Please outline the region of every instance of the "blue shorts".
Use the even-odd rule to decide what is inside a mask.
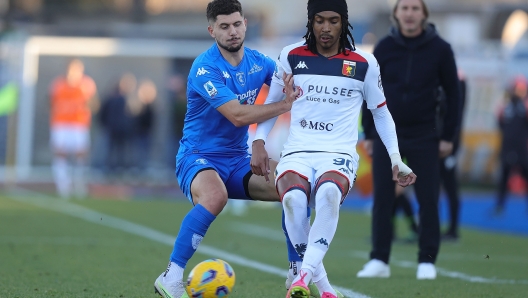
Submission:
[[[251,200],[247,188],[249,179],[252,175],[250,165],[251,155],[247,153],[235,156],[227,156],[215,154],[209,154],[191,153],[177,156],[176,165],[176,175],[180,188],[189,200],[193,202],[191,191],[191,184],[198,173],[204,170],[211,169],[215,170],[219,175],[226,187],[228,194],[228,198],[235,199]]]

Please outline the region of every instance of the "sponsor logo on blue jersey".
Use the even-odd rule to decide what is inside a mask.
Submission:
[[[260,72],[263,68],[264,67],[259,66],[255,64],[254,64],[250,71],[249,71],[248,75],[250,75],[254,73]]]
[[[249,104],[251,105],[255,103],[257,95],[258,95],[258,89],[260,88],[257,88],[250,90],[242,94],[237,94],[237,97],[240,103],[243,104]]]

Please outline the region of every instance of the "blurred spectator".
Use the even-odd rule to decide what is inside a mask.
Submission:
[[[498,117],[498,122],[502,137],[500,157],[501,163],[501,168],[497,199],[497,203],[495,209],[495,214],[501,214],[505,206],[505,202],[508,189],[508,180],[513,171],[519,171],[523,178],[528,182],[528,107],[526,99],[527,95],[527,80],[523,77],[517,77],[508,91],[505,105],[499,110]]]
[[[435,264],[438,255],[440,243],[440,224],[438,210],[440,175],[438,158],[449,156],[452,150],[458,118],[459,87],[455,59],[450,44],[440,37],[434,25],[428,22],[429,11],[423,0],[397,0],[392,15],[395,26],[391,28],[389,35],[383,38],[375,47],[374,54],[379,63],[381,72],[379,83],[385,90],[386,102],[396,126],[399,148],[402,156],[417,176],[414,189],[419,206],[419,245],[417,279],[435,279],[437,275]],[[375,129],[372,114],[367,112],[364,104],[363,122],[366,138],[364,142],[366,147],[372,146],[373,162],[374,200],[372,216],[372,248],[369,261],[356,276],[365,278],[390,276],[389,262],[393,229],[392,224],[392,214],[395,198],[395,189],[391,170],[391,160],[380,138]],[[440,135],[436,124],[438,90],[441,86],[446,93],[446,111],[443,121],[443,130]]]
[[[106,154],[106,164],[110,173],[117,173],[129,169],[131,160],[131,144],[133,129],[133,120],[131,108],[129,102],[136,88],[137,82],[136,77],[130,73],[126,73],[121,78],[114,91],[103,101],[99,117],[108,141],[108,146]]]
[[[455,137],[453,141],[453,152],[448,156],[440,159],[440,181],[446,193],[449,207],[449,225],[446,231],[440,238],[444,241],[457,241],[459,237],[459,225],[460,203],[457,163],[457,155],[460,143],[460,139],[462,128],[462,124],[466,95],[466,82],[464,74],[460,70],[458,73],[460,88],[459,117]],[[442,90],[442,102],[438,107],[445,107],[445,95]],[[438,118],[443,119],[446,110],[441,110]],[[439,130],[444,125],[439,121]]]
[[[64,198],[69,198],[73,189],[75,197],[83,197],[87,195],[85,176],[85,166],[90,146],[90,128],[92,111],[98,110],[99,102],[96,95],[96,86],[92,78],[84,74],[84,63],[76,58],[68,64],[66,74],[55,79],[51,86],[50,95],[51,145],[54,156],[52,166],[56,188],[59,195]],[[73,157],[74,161],[73,166],[73,176],[70,172],[70,165],[68,159]]]
[[[179,143],[183,135],[183,131],[185,115],[187,111],[187,104],[186,85],[182,77],[178,76],[174,76],[172,80],[171,85],[171,89],[174,93],[174,99],[172,108],[173,120],[173,124],[172,128],[173,134],[173,143],[172,147],[173,152],[171,152],[170,157],[170,164],[175,166],[175,157],[178,151],[179,147]]]
[[[155,84],[151,80],[147,79],[142,81],[139,85],[137,93],[138,110],[133,112],[135,121],[134,131],[136,146],[136,157],[135,159],[140,170],[145,170],[150,158],[150,151],[152,135],[152,131],[155,117],[153,104],[157,96],[157,89]]]

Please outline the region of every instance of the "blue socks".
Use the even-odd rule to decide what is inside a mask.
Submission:
[[[182,268],[186,267],[188,261],[192,256],[198,247],[209,227],[216,217],[201,205],[199,204],[192,208],[182,221],[179,233],[176,239],[172,254],[171,255],[170,260]],[[295,251],[292,247],[294,253]]]

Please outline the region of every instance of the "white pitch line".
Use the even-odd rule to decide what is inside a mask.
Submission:
[[[31,197],[21,196],[9,197],[13,200],[34,205],[46,209],[62,213],[88,221],[110,227],[152,240],[166,245],[173,246],[175,237],[141,225],[125,220],[105,214],[66,201],[48,197],[42,194],[33,192],[27,190],[17,189],[18,195],[31,195]],[[206,245],[202,244],[198,248],[197,252],[217,258],[223,259],[234,264],[247,267],[278,276],[283,277],[287,276],[287,271],[279,268],[243,257]],[[336,288],[347,297],[352,298],[371,298],[371,297],[350,289],[336,286]]]
[[[244,222],[235,222],[231,224],[231,228],[233,231],[265,239],[279,241],[285,241],[283,232],[278,230]],[[459,279],[470,282],[480,283],[501,284],[528,284],[528,280],[499,279],[495,278],[487,278],[478,276],[474,276],[463,273],[436,267],[438,274],[444,276],[452,278]],[[392,258],[391,264],[404,268],[410,268],[415,269],[417,265],[415,262],[400,260],[395,260]],[[365,256],[369,256],[367,252],[357,251],[352,251],[352,256],[356,258],[366,259]]]

